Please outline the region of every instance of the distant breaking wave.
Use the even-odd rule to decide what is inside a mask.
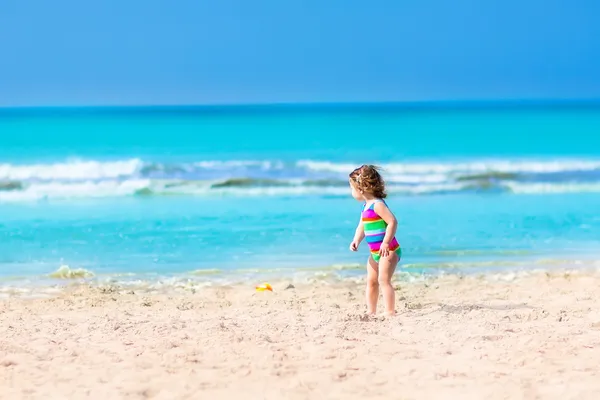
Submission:
[[[347,174],[355,168],[356,164],[304,160],[294,162],[272,161],[202,161],[187,163],[156,163],[135,159],[114,161],[93,161],[75,160],[62,163],[21,165],[0,163],[0,201],[26,201],[57,198],[61,199],[135,196],[202,195],[245,196],[269,195],[274,196],[302,196],[315,195],[336,196],[348,194]],[[448,194],[461,192],[530,194],[543,193],[600,192],[600,160],[571,160],[545,161],[478,160],[458,163],[391,163],[382,165],[390,194],[413,195]]]

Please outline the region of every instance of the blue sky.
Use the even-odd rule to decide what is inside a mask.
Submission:
[[[106,0],[100,1],[64,0],[0,0],[0,106],[257,103],[288,102],[403,101],[487,99],[600,98],[600,0],[370,0],[176,0]]]

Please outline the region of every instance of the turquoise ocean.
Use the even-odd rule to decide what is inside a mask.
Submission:
[[[335,280],[362,276],[367,255],[366,245],[355,254],[347,250],[362,207],[350,196],[346,175],[362,163],[380,164],[388,184],[389,204],[399,219],[398,238],[403,248],[401,279],[437,274],[523,271],[559,267],[580,268],[600,266],[600,103],[471,103],[346,105],[0,109],[0,289],[3,293],[59,286],[76,278],[144,287],[190,287],[231,282],[254,284],[266,279]]]

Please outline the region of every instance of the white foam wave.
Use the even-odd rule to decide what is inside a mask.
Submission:
[[[453,163],[449,162],[433,163],[424,163],[414,162],[381,164],[388,181],[402,183],[441,183],[454,177],[466,174],[477,174],[494,172],[505,173],[546,173],[600,171],[600,160],[576,160],[523,161],[505,160],[489,160]],[[80,180],[125,179],[138,176],[144,171],[144,167],[152,166],[158,170],[168,170],[167,166],[160,164],[147,164],[137,158],[116,161],[74,160],[60,163],[20,165],[16,164],[0,164],[0,181],[19,181],[40,180],[44,181],[61,180]],[[207,170],[225,171],[241,168],[257,168],[265,171],[289,169],[298,171],[326,172],[338,174],[344,177],[358,165],[353,164],[305,160],[290,165],[280,161],[238,160],[226,161],[200,161],[193,163],[175,165],[176,167],[187,171],[196,168]]]
[[[105,179],[112,179],[131,176],[137,173],[143,167],[143,162],[139,159],[130,159],[128,160],[104,162],[96,161],[80,161],[76,160],[63,163],[47,164],[20,165],[6,164],[0,164],[0,180],[82,180]]]
[[[528,184],[513,182],[507,182],[506,185],[514,194],[549,194],[572,193],[600,193],[600,183],[593,183],[589,184],[579,183],[554,183],[550,184],[546,183],[526,183]]]
[[[448,176],[441,174],[418,175],[402,174],[398,174],[394,175],[387,176],[386,182],[391,183],[408,183],[412,184],[433,183],[443,183],[448,181]]]
[[[0,201],[16,202],[23,201],[31,201],[43,199],[95,198],[108,197],[116,197],[132,195],[139,190],[149,187],[151,183],[150,180],[140,180],[114,181],[108,181],[94,182],[90,181],[74,183],[53,182],[32,184],[20,191],[0,192]]]
[[[204,196],[237,196],[241,197],[266,196],[298,196],[313,195],[328,196],[349,195],[349,188],[336,186],[303,186],[300,181],[295,185],[284,186],[246,187],[212,187],[213,182],[208,181],[202,182],[194,181],[190,182],[162,181],[154,181],[147,179],[136,179],[121,181],[114,180],[77,182],[60,182],[34,183],[27,186],[24,190],[16,191],[0,192],[0,201],[9,202],[31,201],[47,199],[99,198],[132,196],[138,194],[145,195],[181,195]],[[436,192],[448,192],[461,190],[464,185],[456,184],[438,184],[434,185],[394,185],[389,188],[389,193],[424,194]]]
[[[492,160],[487,161],[481,161],[454,163],[398,163],[380,164],[386,174],[407,174],[414,175],[443,174],[447,175],[471,173],[501,172],[510,173],[547,173],[589,171],[600,170],[600,160],[568,160],[534,161]],[[325,162],[305,160],[298,162],[298,166],[316,171],[343,173],[348,174],[358,166],[354,164]]]
[[[304,196],[308,195],[329,196],[341,196],[350,194],[350,189],[345,187],[299,186],[269,187],[233,187],[219,188],[201,187],[191,188],[185,192],[179,191],[176,193],[183,194],[204,195],[241,196]],[[446,184],[428,185],[396,185],[388,188],[388,193],[412,195],[459,191],[464,189],[466,185],[460,184]]]
[[[281,169],[286,165],[280,161],[264,161],[242,160],[232,160],[228,161],[200,161],[193,164],[194,166],[205,169],[216,169],[214,170],[223,169],[256,167],[265,170]]]
[[[33,184],[21,191],[0,192],[0,202],[13,202],[34,201],[44,199],[67,199],[123,197],[146,194],[154,196],[167,195],[198,196],[226,196],[245,197],[268,196],[342,196],[349,195],[349,189],[344,187],[295,186],[271,187],[211,187],[211,182],[182,182],[178,183],[155,181],[141,179],[139,180],[66,183],[58,182]],[[549,194],[595,192],[600,193],[600,184],[546,184],[506,182],[503,186],[514,194]],[[448,183],[444,184],[394,185],[388,187],[388,193],[404,195],[422,195],[444,193],[457,193],[478,189],[462,183]]]
[[[285,163],[278,161],[233,160],[229,161],[202,161],[171,166],[167,165],[146,163],[136,158],[126,160],[105,162],[72,160],[64,163],[24,165],[0,164],[0,184],[8,182],[0,191],[0,201],[29,201],[43,199],[118,197],[138,195],[179,195],[262,196],[347,195],[349,190],[345,184],[347,173],[355,168],[353,164],[315,161],[300,161],[296,163]],[[579,182],[557,181],[525,182],[519,178],[501,177],[499,182],[485,182],[479,185],[471,179],[458,179],[466,176],[489,173],[492,178],[498,173],[544,173],[590,171],[600,171],[600,161],[580,160],[520,161],[485,160],[461,163],[392,163],[382,165],[388,184],[388,192],[394,194],[416,195],[484,190],[510,191],[516,194],[600,192],[600,178],[596,181]],[[183,179],[167,173],[173,167],[195,172]],[[160,179],[146,178],[162,167],[166,173]],[[240,172],[238,168],[262,169],[259,174]],[[217,174],[196,173],[198,169],[219,170]],[[268,170],[276,170],[271,176]],[[202,180],[206,176],[212,180]]]
[[[94,276],[94,273],[90,271],[83,268],[72,268],[67,265],[61,265],[57,270],[49,274],[49,277],[59,279],[70,279],[89,278]]]

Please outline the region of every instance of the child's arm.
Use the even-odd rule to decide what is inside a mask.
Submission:
[[[362,217],[356,229],[354,237],[352,242],[350,245],[350,250],[353,251],[357,251],[360,244],[363,239],[364,239],[365,235],[363,227]]]
[[[387,224],[386,233],[383,240],[383,244],[389,245],[396,233],[398,223],[396,218],[394,215],[384,202],[377,202],[374,206],[375,211]]]
[[[365,234],[363,225],[362,216],[361,218],[356,229],[353,241],[357,243],[357,245],[361,243],[365,236]]]

